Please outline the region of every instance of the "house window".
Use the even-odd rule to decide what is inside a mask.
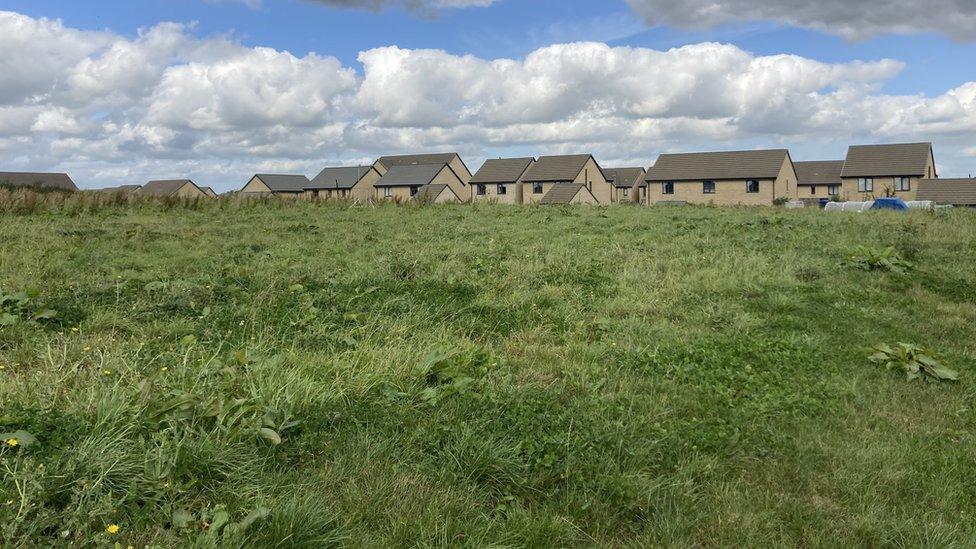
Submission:
[[[703,194],[715,194],[716,190],[715,181],[703,181]]]
[[[662,184],[662,194],[667,195],[671,195],[675,194],[674,182],[669,181]]]
[[[533,194],[542,194],[543,192],[543,184],[540,182],[533,182],[532,185],[532,190]]]
[[[840,195],[840,185],[834,184],[828,186],[828,195],[832,196],[836,196]]]
[[[894,177],[894,190],[897,192],[907,192],[911,190],[910,178],[906,177]]]
[[[384,197],[387,198],[391,198],[393,195],[392,188],[390,187],[384,187],[383,192]]]
[[[816,195],[817,191],[817,186],[813,185],[810,186],[811,195]]]
[[[746,193],[759,193],[760,189],[759,182],[756,180],[749,180],[746,184]]]
[[[623,197],[629,197],[629,191],[630,189],[625,187],[624,189],[623,187]]]
[[[500,195],[507,195],[507,189],[506,185],[500,184],[497,187],[497,194]]]
[[[863,193],[868,192],[873,192],[874,188],[874,182],[873,178],[858,178],[858,191]]]
[[[486,185],[480,184],[476,186],[477,195],[481,196],[486,195]]]
[[[419,187],[413,186],[414,187],[410,187],[410,195],[411,197],[416,195],[418,192],[419,191]]]

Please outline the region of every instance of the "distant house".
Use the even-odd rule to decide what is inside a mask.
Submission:
[[[268,174],[255,174],[240,191],[241,196],[249,197],[264,196],[280,196],[296,198],[304,196],[310,182],[306,176],[302,175]]]
[[[306,187],[307,194],[314,198],[337,199],[348,199],[360,202],[367,202],[373,199],[374,193],[374,186],[382,176],[377,169],[371,166],[357,166],[353,167],[328,167],[322,170]]]
[[[649,169],[645,178],[648,183],[648,204],[672,203],[735,205],[772,205],[776,199],[787,199],[795,196],[797,176],[789,153],[786,149],[666,154],[660,155],[654,166]]]
[[[797,177],[797,198],[802,200],[838,197],[842,194],[842,183],[841,174],[846,161],[841,160],[837,161],[815,161],[793,162]]]
[[[447,185],[455,197],[460,201],[466,201],[463,197],[466,189],[462,184],[455,171],[447,164],[436,164],[402,165],[393,166],[374,185],[375,189],[374,200],[379,201],[390,201],[405,202],[412,199],[420,192],[423,187],[430,185]]]
[[[842,181],[842,198],[850,200],[868,200],[880,197],[893,196],[908,200],[914,200],[917,195],[918,182],[922,179],[937,179],[932,143],[917,143],[850,146],[847,156],[841,175]]]
[[[413,199],[416,203],[429,205],[434,204],[461,203],[461,199],[456,195],[449,185],[445,184],[430,184],[420,188]]]
[[[588,154],[581,155],[545,156],[539,158],[527,171],[522,178],[523,204],[544,203],[585,203],[608,204],[612,202],[613,190],[593,156]],[[586,193],[581,192],[577,187],[579,185],[586,189]],[[548,193],[554,193],[549,199],[545,200]],[[586,197],[587,193],[592,196],[593,201]]]
[[[460,189],[453,189],[463,201],[469,201],[471,197],[470,181],[473,176],[458,153],[434,153],[432,154],[423,154],[388,156],[382,156],[372,166],[384,177],[388,171],[395,167],[402,166],[410,166],[440,164],[449,166],[455,173],[460,184]]]
[[[73,192],[78,190],[77,186],[67,174],[63,173],[43,173],[21,172],[0,172],[0,187],[25,188],[29,188],[35,190],[45,190],[66,191]]]
[[[941,204],[957,206],[976,207],[976,179],[969,178],[967,179],[923,179],[918,182],[916,200],[931,201]]]
[[[505,159],[491,159],[486,161],[470,180],[472,196],[472,200],[478,202],[491,202],[505,204],[522,204],[522,178],[535,160],[534,158],[507,158]]]
[[[644,168],[636,167],[638,168],[604,168],[603,172],[608,182],[612,185],[613,191],[613,203],[645,203],[647,195],[647,184],[645,180],[646,172]]]
[[[218,196],[216,192],[210,187],[201,187],[201,190],[208,196],[212,198],[216,198]]]
[[[116,187],[111,187],[100,189],[96,192],[107,193],[130,194],[138,191],[141,187],[141,185],[132,184],[130,185],[123,185]]]
[[[140,196],[173,197],[202,198],[207,196],[194,182],[188,179],[182,179],[178,180],[157,180],[148,182],[132,194]]]

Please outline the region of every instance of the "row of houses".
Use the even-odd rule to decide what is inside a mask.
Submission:
[[[591,154],[490,159],[473,175],[457,153],[383,156],[370,165],[323,168],[314,178],[291,174],[256,174],[236,193],[242,196],[274,196],[314,199],[347,200],[359,202],[410,201],[431,204],[477,202],[508,204],[609,204],[634,203],[650,205],[677,204],[770,205],[788,201],[867,200],[888,196],[958,205],[976,206],[976,179],[938,179],[932,143],[905,143],[897,144],[851,146],[844,160],[794,162],[788,149],[661,154],[652,167],[602,167]],[[217,196],[213,190],[187,179],[154,181],[141,186],[120,187],[106,190],[141,195],[189,197]],[[25,181],[42,174],[21,174],[19,181]],[[0,185],[7,174],[0,173]]]

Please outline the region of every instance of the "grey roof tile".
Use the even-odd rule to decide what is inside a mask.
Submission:
[[[524,175],[523,181],[529,182],[572,181],[577,178],[587,162],[593,156],[588,154],[578,155],[544,156],[539,158]]]
[[[976,206],[976,179],[921,179],[918,184],[916,200],[930,200],[940,204],[947,204],[963,206]]]
[[[315,190],[342,189],[351,189],[368,173],[374,169],[372,166],[355,166],[351,167],[328,167],[322,170],[311,182],[306,189]]]
[[[39,189],[57,189],[69,191],[77,191],[78,188],[68,175],[64,173],[9,172],[0,172],[0,185],[5,185],[15,187],[27,187]]]
[[[493,159],[487,160],[472,178],[470,183],[475,184],[487,184],[514,183],[518,181],[534,161],[534,158],[506,158],[504,159]]]
[[[630,188],[637,184],[646,185],[644,178],[647,171],[643,168],[638,167],[636,168],[604,168],[603,173],[608,182],[619,188]]]
[[[778,176],[789,153],[785,148],[784,149],[764,150],[661,154],[654,165],[649,169],[645,180],[650,181],[688,181],[711,180],[766,179],[774,179]]]
[[[171,196],[178,192],[183,187],[188,184],[196,186],[190,179],[180,179],[178,180],[160,180],[150,181],[137,190],[136,192],[141,195],[162,196],[160,197]]]
[[[543,197],[539,203],[545,205],[569,204],[585,186],[583,183],[559,183],[554,185]]]
[[[841,173],[844,167],[845,161],[842,160],[838,161],[814,161],[794,162],[794,166],[798,180],[798,185],[812,185],[835,184],[841,184]]]
[[[932,148],[931,143],[915,143],[850,146],[842,173],[843,178],[864,177],[917,176],[926,176],[926,169]]]
[[[257,174],[253,176],[258,178],[274,193],[302,193],[310,183],[307,177],[303,175],[281,174]]]
[[[406,186],[411,187],[428,185],[442,170],[446,168],[446,164],[436,164],[402,165],[391,167],[388,172],[376,183],[375,187],[402,187]]]

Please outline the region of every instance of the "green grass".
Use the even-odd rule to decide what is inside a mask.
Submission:
[[[296,546],[971,546],[976,542],[976,383],[976,212],[835,214],[806,210],[689,208],[351,207],[319,204],[231,203],[70,207],[52,202],[15,208],[0,216],[0,294],[37,288],[27,310],[55,309],[57,317],[0,328],[0,432],[28,431],[39,443],[1,450],[0,535],[7,545]],[[867,361],[876,343],[922,345],[962,375],[959,383],[916,383]],[[859,245],[879,252],[890,246],[915,267],[905,273],[851,267]],[[265,417],[276,429],[291,419],[278,446],[256,434]]]

